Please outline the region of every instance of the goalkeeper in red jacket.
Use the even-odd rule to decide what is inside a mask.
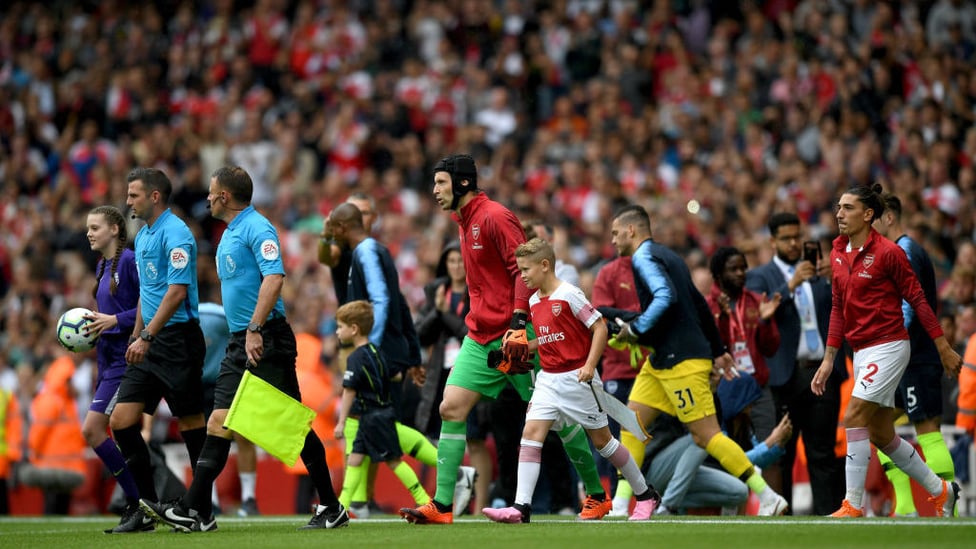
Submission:
[[[434,168],[434,199],[443,210],[450,211],[459,225],[459,235],[472,307],[465,320],[469,330],[446,384],[440,409],[442,427],[438,450],[437,488],[434,498],[426,505],[416,508],[401,508],[400,513],[408,522],[420,524],[449,524],[453,522],[453,496],[457,473],[465,452],[467,415],[481,397],[496,398],[507,383],[511,383],[527,402],[532,392],[532,375],[507,373],[488,367],[489,352],[503,349],[506,362],[517,364],[528,361],[527,327],[528,301],[531,293],[520,277],[514,254],[516,248],[526,240],[519,219],[504,206],[488,198],[477,186],[477,170],[473,157],[466,155],[453,155],[439,161]],[[585,485],[588,495],[579,518],[599,519],[608,513],[611,505],[601,484],[585,434],[576,425],[559,432],[565,448]]]

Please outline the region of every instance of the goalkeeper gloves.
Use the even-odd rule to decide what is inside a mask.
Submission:
[[[631,344],[636,344],[638,339],[637,333],[633,331],[629,323],[625,322],[621,319],[617,317],[616,322],[619,328],[618,333],[614,336],[619,342]]]
[[[630,364],[633,369],[638,369],[642,364],[644,359],[643,348],[639,345],[635,343],[626,343],[618,340],[616,335],[608,340],[607,345],[612,349],[629,352],[629,356]]]
[[[505,359],[511,362],[527,362],[529,359],[529,353],[527,336],[526,332],[527,314],[522,312],[517,312],[513,316],[509,330],[505,334],[503,338],[502,350],[504,354]]]
[[[526,361],[511,361],[505,357],[502,350],[493,350],[488,353],[488,367],[495,369],[502,373],[511,375],[527,373],[534,369],[534,363]]]

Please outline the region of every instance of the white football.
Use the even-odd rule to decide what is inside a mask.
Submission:
[[[91,321],[84,317],[92,312],[88,309],[79,307],[68,310],[62,315],[58,321],[56,334],[59,342],[63,347],[73,352],[83,352],[91,350],[95,346],[97,339],[97,335],[90,335],[86,333],[85,328]]]

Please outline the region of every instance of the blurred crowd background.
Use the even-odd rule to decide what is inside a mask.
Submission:
[[[976,193],[976,7],[969,1],[780,0],[735,2],[694,0],[303,0],[144,2],[56,0],[44,2],[7,1],[0,11],[0,384],[29,402],[46,366],[62,353],[54,337],[54,321],[70,306],[93,306],[94,259],[85,236],[86,212],[98,204],[125,205],[126,173],[137,165],[164,169],[176,187],[171,205],[199,236],[200,301],[220,301],[213,255],[222,227],[208,216],[206,197],[211,172],[228,163],[246,168],[255,182],[254,204],[280,229],[288,273],[284,297],[295,330],[322,336],[325,364],[334,356],[333,316],[336,306],[329,270],[316,262],[316,246],[324,217],[353,191],[374,197],[380,217],[372,229],[397,259],[403,290],[413,308],[420,306],[442,249],[456,234],[456,224],[433,203],[431,165],[456,151],[474,154],[480,168],[478,185],[524,218],[539,218],[552,225],[560,258],[578,267],[586,291],[598,267],[613,256],[607,223],[616,207],[637,201],[651,212],[655,239],[680,251],[706,286],[708,257],[720,245],[737,245],[755,267],[771,258],[765,222],[773,211],[796,211],[825,251],[837,228],[832,214],[839,192],[851,184],[877,181],[903,199],[907,227],[932,256],[940,285],[941,318],[960,347],[976,329],[974,225]]]

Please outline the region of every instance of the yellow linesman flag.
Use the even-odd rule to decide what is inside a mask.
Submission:
[[[299,457],[315,414],[313,410],[246,370],[241,381],[225,420],[224,427],[240,434],[265,450],[288,466],[294,466]]]

